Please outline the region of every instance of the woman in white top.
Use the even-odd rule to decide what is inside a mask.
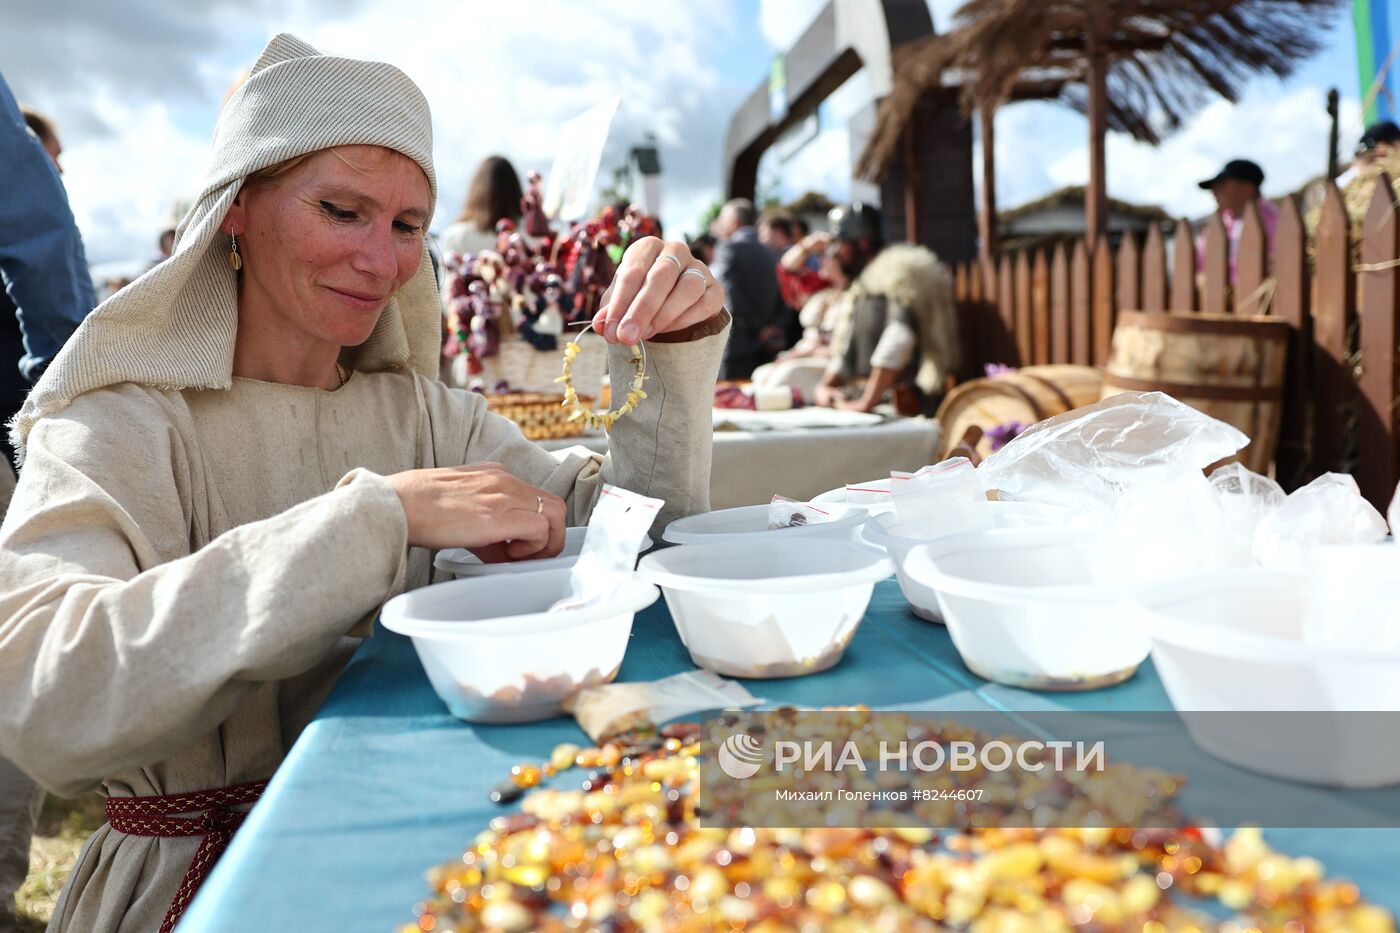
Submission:
[[[438,238],[443,253],[453,252],[464,255],[497,248],[497,222],[506,219],[519,226],[523,193],[519,178],[512,164],[502,156],[494,155],[486,158],[478,166],[471,183],[460,215]]]

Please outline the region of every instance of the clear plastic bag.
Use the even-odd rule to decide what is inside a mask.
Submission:
[[[764,701],[755,697],[740,683],[723,678],[710,671],[696,670],[650,682],[606,684],[583,689],[565,703],[565,709],[573,715],[583,730],[597,743],[615,734],[647,725],[660,725],[672,719],[712,709],[737,709],[756,705]]]
[[[1249,566],[1255,564],[1254,545],[1257,530],[1262,521],[1282,504],[1286,497],[1282,487],[1272,479],[1249,470],[1239,463],[1231,463],[1213,472],[1208,481],[1216,496],[1222,520],[1218,528],[1221,566]]]
[[[768,529],[771,530],[796,526],[827,523],[835,517],[831,512],[811,503],[788,499],[780,495],[774,495],[770,503],[768,515]]]
[[[1400,531],[1396,531],[1400,526],[1400,485],[1397,485],[1396,490],[1388,507],[1387,514],[1387,519],[1392,537],[1400,538]]]
[[[928,529],[930,534],[938,527],[954,527],[971,529],[978,519],[977,504],[987,499],[976,468],[966,457],[958,457],[924,467],[914,474],[898,472],[891,473],[891,499],[899,525],[909,529]]]
[[[590,516],[583,547],[571,573],[571,595],[560,600],[550,607],[551,612],[582,608],[614,591],[616,578],[634,573],[638,555],[648,532],[665,500],[648,497],[605,484]]]
[[[1387,526],[1379,512],[1362,497],[1354,478],[1346,474],[1328,473],[1288,495],[1281,504],[1260,521],[1255,534],[1254,553],[1259,563],[1266,567],[1283,570],[1308,568],[1314,548],[1333,545],[1378,543],[1386,538]]]
[[[1195,470],[1152,484],[1129,488],[1116,503],[1111,518],[1102,525],[1102,534],[1097,537],[1092,570],[1098,582],[1128,585],[1153,582],[1167,577],[1221,567],[1232,551],[1242,549],[1241,561],[1249,561],[1249,539],[1245,536],[1232,541],[1225,525],[1219,499],[1205,475]]]
[[[984,487],[1006,498],[1063,505],[1109,518],[1119,497],[1132,488],[1165,482],[1186,472],[1200,470],[1235,453],[1249,442],[1243,433],[1160,392],[1142,393],[1128,392],[1038,423],[988,457],[976,471]]]

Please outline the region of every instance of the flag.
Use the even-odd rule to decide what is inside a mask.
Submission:
[[[1360,95],[1365,107],[1364,124],[1369,126],[1382,119],[1395,119],[1400,110],[1400,82],[1397,75],[1400,70],[1397,41],[1400,36],[1400,0],[1353,0],[1353,19],[1356,37]]]

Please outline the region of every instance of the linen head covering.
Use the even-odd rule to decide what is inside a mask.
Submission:
[[[429,107],[421,91],[402,71],[388,64],[326,55],[292,35],[278,34],[264,49],[243,85],[227,100],[216,127],[211,168],[200,196],[179,227],[174,254],[97,307],[82,323],[33,389],[11,427],[14,446],[20,452],[35,421],[63,410],[80,394],[127,381],[164,389],[230,389],[237,324],[237,275],[228,264],[229,238],[219,228],[248,174],[319,149],[355,144],[384,146],[413,159],[425,171],[430,189],[429,212],[437,199]],[[440,349],[440,312],[432,267],[425,242],[421,264],[413,278],[386,304],[370,337],[361,345],[343,350],[342,361],[359,371],[414,371],[435,379]]]

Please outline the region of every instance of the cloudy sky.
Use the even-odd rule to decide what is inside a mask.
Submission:
[[[487,153],[502,152],[522,171],[549,168],[559,123],[615,93],[622,97],[602,175],[650,131],[659,139],[664,172],[663,217],[670,233],[694,233],[702,210],[720,193],[723,138],[733,109],[766,77],[771,57],[798,37],[826,0],[589,0],[417,0],[410,4],[345,0],[7,0],[0,18],[0,69],[18,97],[53,116],[63,138],[65,181],[93,263],[147,258],[175,198],[198,189],[220,101],[230,83],[277,31],[291,31],[327,51],[394,62],[421,85],[433,107],[440,196],[435,229],[450,221],[459,208],[472,169]],[[1350,19],[1341,15],[1323,51],[1287,82],[1259,78],[1239,105],[1212,104],[1158,150],[1113,136],[1109,150],[1109,194],[1195,216],[1209,209],[1209,199],[1193,185],[1231,157],[1249,154],[1267,170],[1266,195],[1287,192],[1321,171],[1327,137],[1326,88],[1337,85],[1344,95],[1344,145],[1360,131]],[[997,119],[998,190],[1005,207],[1086,178],[1085,121],[1057,104],[1023,104],[1004,109]],[[823,107],[821,134],[789,160],[765,159],[761,183],[783,197],[815,188],[837,199],[851,194],[848,119],[868,102],[869,84],[858,74]],[[931,0],[936,27],[941,29],[959,0]]]

